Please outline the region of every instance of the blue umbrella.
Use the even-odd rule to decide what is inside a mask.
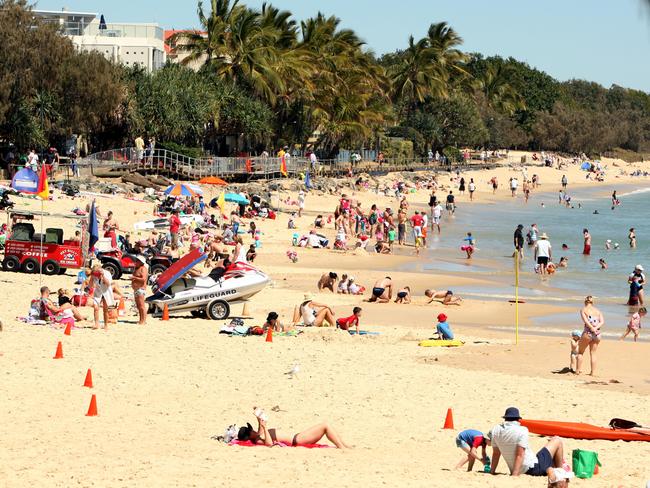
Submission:
[[[89,240],[89,252],[93,252],[92,251],[95,245],[99,239],[98,226],[96,212],[95,203],[94,199],[92,203],[90,208],[89,217],[88,228],[90,237]]]
[[[587,162],[583,162],[581,166],[581,169],[585,170],[589,170],[591,167],[591,163]]]
[[[251,202],[247,199],[241,195],[236,193],[228,193],[226,194],[225,195],[225,201],[227,202],[231,202],[242,205],[247,205]]]

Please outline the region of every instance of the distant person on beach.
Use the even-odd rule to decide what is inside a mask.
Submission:
[[[536,242],[534,250],[534,256],[535,260],[540,267],[540,273],[544,276],[546,273],[548,263],[552,258],[552,247],[549,241],[546,233],[542,233],[539,240]]]
[[[515,177],[514,177],[510,179],[510,184],[511,196],[514,197],[515,197],[517,192],[518,186],[518,179]]]
[[[645,281],[644,269],[641,265],[637,265],[632,273],[628,278],[628,282],[630,285],[630,292],[628,301],[628,305],[633,306],[639,305],[644,306],[644,292],[643,288]]]
[[[379,280],[374,284],[371,292],[371,296],[368,300],[368,302],[387,303],[391,300],[392,296],[393,285],[392,281],[390,277],[386,277],[383,279]]]
[[[131,280],[132,287],[134,291],[134,299],[138,313],[139,318],[138,325],[146,325],[147,307],[145,301],[147,281],[148,279],[148,271],[146,259],[141,255],[136,257],[135,269],[132,275]]]
[[[462,298],[453,294],[453,291],[449,290],[442,290],[438,291],[430,289],[424,291],[426,297],[430,299],[427,303],[428,305],[434,301],[438,301],[444,305],[460,305],[462,301]]]
[[[582,334],[582,330],[576,329],[571,332],[571,342],[570,365],[570,372],[575,373],[577,370],[577,360],[579,349],[579,342]]]
[[[563,175],[561,179],[561,184],[563,189],[566,190],[568,182],[566,175]]]
[[[579,344],[579,349],[577,359],[576,375],[582,374],[582,365],[584,353],[589,347],[591,368],[589,375],[594,376],[597,359],[596,353],[601,340],[601,329],[604,324],[604,315],[594,305],[594,301],[592,296],[587,296],[584,302],[584,306],[580,313],[584,328]]]
[[[441,232],[441,220],[442,216],[443,208],[440,202],[437,202],[436,206],[433,209],[433,214],[431,226],[432,232],[434,228],[434,226],[437,227],[438,233],[439,235]]]
[[[449,193],[446,198],[446,208],[449,214],[453,216],[455,212],[455,196],[453,195],[453,191],[450,190]]]
[[[94,292],[93,293],[94,324],[93,329],[100,329],[99,318],[99,310],[102,306],[104,323],[104,329],[108,331],[109,317],[108,307],[113,307],[115,302],[113,293],[112,280],[110,273],[102,268],[101,264],[98,263],[93,266],[91,274],[91,281]]]
[[[624,340],[631,332],[634,337],[634,342],[637,342],[639,336],[641,325],[641,318],[647,314],[647,311],[645,307],[641,307],[638,312],[634,313],[628,322],[626,329],[626,331],[619,340]]]
[[[468,185],[468,189],[470,198],[470,202],[474,200],[474,193],[476,190],[476,185],[472,177],[471,179],[470,177],[470,181]]]
[[[294,447],[301,445],[310,445],[318,443],[324,436],[339,449],[350,448],[342,439],[338,433],[326,422],[321,423],[294,435],[285,435],[280,433],[274,428],[268,429],[266,423],[266,415],[261,409],[253,408],[258,421],[258,426],[257,431],[253,429],[250,423],[239,429],[237,439],[242,442],[249,441],[254,444],[269,446],[270,447],[277,444],[281,444]]]
[[[487,440],[484,434],[477,430],[469,429],[460,432],[456,438],[456,446],[466,453],[461,459],[455,467],[455,469],[460,469],[464,464],[468,463],[468,472],[472,471],[475,460],[478,460],[485,465],[487,465],[489,461],[486,451]],[[479,458],[477,450],[480,446],[482,450],[481,456]]]
[[[568,266],[568,258],[564,256],[562,256],[559,261],[558,266],[560,268],[567,268]]]
[[[334,272],[330,272],[328,273],[324,273],[321,277],[318,282],[318,290],[321,291],[328,289],[333,293],[335,292],[334,287],[338,278],[338,274]]]
[[[513,239],[515,250],[515,254],[516,252],[519,256],[520,261],[524,258],[523,249],[524,244],[523,225],[519,224],[516,229],[514,233]]]
[[[475,245],[476,241],[473,237],[471,232],[468,232],[466,236],[463,240],[465,243],[459,248],[466,253],[467,259],[471,259],[472,256],[475,250]]]
[[[448,317],[443,313],[442,313],[437,316],[436,334],[435,339],[440,340],[453,340],[454,336],[453,332],[450,326],[447,321]]]
[[[584,246],[583,247],[583,255],[590,255],[591,247],[591,236],[588,230],[589,229],[584,228],[583,231]]]
[[[398,291],[396,295],[395,303],[411,304],[411,291],[409,286],[406,286]]]
[[[491,178],[490,183],[492,187],[493,191],[493,194],[495,194],[498,188],[498,180],[496,176],[495,176]]]
[[[525,474],[532,476],[547,476],[549,468],[561,468],[564,463],[564,449],[562,440],[558,437],[554,437],[535,455],[529,446],[528,429],[520,425],[521,417],[517,408],[509,407],[503,416],[504,422],[492,428],[487,435],[492,447],[493,456],[490,473],[495,475],[501,457],[503,457],[509,469],[512,476],[519,476]]]
[[[629,231],[628,237],[630,248],[636,248],[636,239],[635,228],[630,228]]]

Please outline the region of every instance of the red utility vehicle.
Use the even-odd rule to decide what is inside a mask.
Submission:
[[[42,270],[43,274],[49,275],[64,274],[68,268],[77,269],[81,268],[86,264],[88,244],[87,221],[81,217],[50,214],[43,212],[13,211],[9,213],[11,227],[5,243],[4,258],[2,262],[4,271],[21,271],[27,273],[37,273]],[[45,219],[54,218],[73,218],[81,222],[81,240],[64,240],[62,228],[46,228],[43,234],[35,233],[33,222],[35,216]]]

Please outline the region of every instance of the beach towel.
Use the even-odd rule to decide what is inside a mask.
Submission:
[[[375,332],[363,330],[359,330],[359,335],[373,335],[373,336],[381,334],[379,332]],[[355,335],[357,334],[356,330],[348,330],[349,334],[351,335]]]
[[[278,446],[279,447],[300,447],[304,448],[311,449],[332,448],[332,446],[321,444],[304,444],[293,446],[278,442],[279,443],[274,443],[272,447]],[[255,444],[250,441],[244,441],[234,440],[227,444],[231,446],[252,447],[258,447],[256,446],[269,447],[262,444]]]

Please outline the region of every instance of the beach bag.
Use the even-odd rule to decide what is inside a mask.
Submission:
[[[576,477],[584,479],[588,478],[592,478],[596,467],[601,465],[596,452],[578,449],[574,449],[572,453],[573,472],[575,473]]]

